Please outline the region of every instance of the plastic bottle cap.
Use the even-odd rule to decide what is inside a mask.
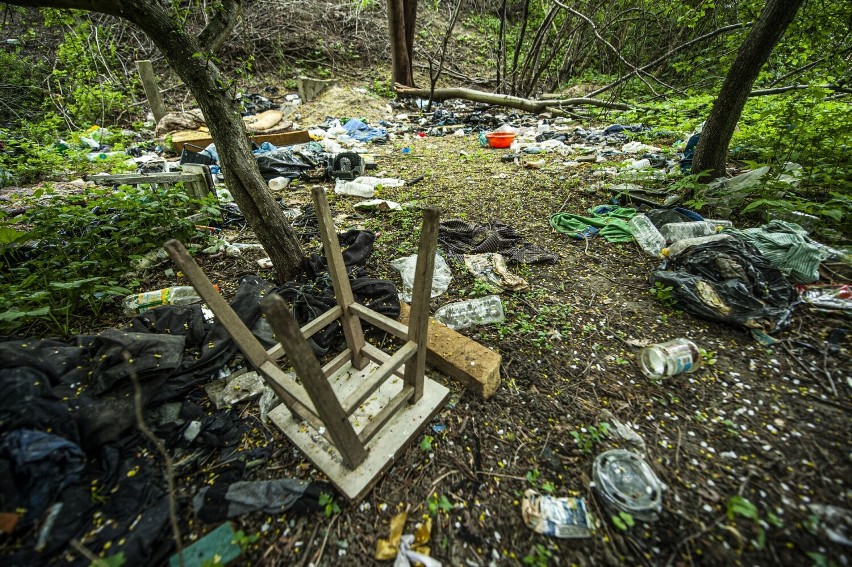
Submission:
[[[661,256],[666,257],[670,256],[669,255],[669,248],[663,248],[661,251]]]

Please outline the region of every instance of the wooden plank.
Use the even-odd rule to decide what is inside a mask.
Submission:
[[[330,361],[323,366],[322,369],[325,376],[328,377],[332,375],[345,365],[351,361],[351,351],[347,348]]]
[[[356,302],[350,305],[348,309],[363,320],[388,333],[402,340],[408,340],[408,327],[363,305]]]
[[[265,349],[213,285],[197,264],[188,253],[182,243],[173,239],[164,244],[164,248],[172,259],[214,314],[216,318],[224,327],[248,361],[257,370],[264,363],[270,360]]]
[[[434,269],[439,221],[439,210],[434,207],[428,207],[423,210],[423,222],[413,285],[412,296],[411,314],[408,326],[409,334],[407,339],[417,344],[419,350],[413,360],[406,365],[405,376],[405,383],[414,388],[414,393],[410,401],[417,402],[423,393],[423,380],[426,358],[428,322],[431,297],[432,280]]]
[[[100,185],[127,184],[125,185],[148,184],[161,184],[176,183],[182,181],[191,181],[197,179],[198,174],[194,173],[172,172],[166,173],[136,174],[105,174],[88,175],[84,177],[84,181],[90,181]]]
[[[253,142],[259,145],[266,141],[277,146],[286,146],[310,142],[312,140],[307,130],[297,130],[295,131],[285,132],[270,134],[259,134],[249,137]],[[196,146],[205,147],[214,142],[209,133],[204,131],[179,131],[171,134],[171,141],[176,153],[180,154],[182,152],[184,145],[188,143]]]
[[[309,396],[334,443],[347,465],[354,469],[366,459],[367,453],[339,402],[316,357],[307,342],[302,336],[301,331],[284,300],[278,295],[270,294],[261,303],[261,307],[278,339],[284,345],[289,359]]]
[[[370,375],[369,379],[362,382],[358,389],[347,397],[342,404],[343,408],[347,415],[351,415],[355,409],[359,406],[382,384],[409,359],[416,353],[416,344],[412,342],[408,342],[401,348],[377,368],[374,373]]]
[[[343,310],[341,321],[347,345],[353,353],[352,360],[353,366],[359,369],[364,368],[368,360],[362,355],[362,349],[365,343],[363,332],[359,318],[349,311],[349,306],[355,303],[348,275],[331,215],[325,191],[322,187],[312,187],[312,193],[319,226],[319,230],[337,303]]]
[[[410,400],[414,392],[414,388],[406,383],[402,388],[400,392],[386,405],[361,432],[358,437],[361,442],[365,444],[369,442],[381,429],[399,410],[401,405]]]
[[[317,332],[342,315],[342,308],[336,305],[312,321],[309,322],[301,328],[302,335],[306,339],[312,336]],[[276,360],[284,355],[284,347],[280,343],[267,350],[268,355],[272,360]]]
[[[336,305],[305,325],[301,329],[301,333],[304,338],[307,339],[311,337],[319,331],[343,315],[343,311],[340,305]]]
[[[271,382],[277,385],[285,391],[287,395],[307,409],[316,419],[321,420],[316,408],[305,388],[290,377],[273,362],[267,361],[258,368],[258,372],[263,374],[267,379],[267,383]]]
[[[484,399],[489,399],[499,388],[501,382],[500,373],[501,358],[500,354],[430,318],[428,330],[427,362],[431,367],[463,384],[467,388],[475,392]],[[402,303],[400,321],[404,323],[408,322],[410,310],[407,304]]]
[[[365,343],[363,350],[364,355],[371,361],[377,364],[382,365],[390,359],[390,355],[374,346],[369,343]],[[404,378],[404,365],[393,373],[400,378]]]
[[[137,60],[137,69],[150,107],[154,116],[155,126],[163,117],[167,112],[166,107],[163,101],[154,73],[152,64],[150,60]]]
[[[284,434],[322,472],[344,497],[356,503],[362,499],[379,480],[382,475],[417,437],[418,433],[428,424],[449,396],[449,389],[427,377],[424,382],[424,395],[417,404],[404,404],[376,434],[367,445],[368,457],[355,471],[347,467],[333,445],[318,437],[315,429],[307,428],[283,404],[270,411],[269,418]],[[360,432],[400,390],[403,381],[395,379],[386,381],[375,393],[350,419]],[[345,398],[355,382],[375,371],[371,363],[365,370],[359,371],[352,369],[342,372],[345,377],[330,380],[340,396]]]

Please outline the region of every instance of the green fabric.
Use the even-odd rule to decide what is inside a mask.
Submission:
[[[589,216],[584,216],[567,213],[556,213],[550,217],[550,225],[558,232],[571,235],[572,237],[581,239],[585,237],[583,233],[591,227],[600,229],[599,234],[610,242],[630,242],[634,239],[626,222],[637,214],[634,208],[617,208],[610,212],[598,214],[593,211],[598,207],[594,207],[589,210]]]
[[[819,267],[821,262],[827,258],[826,253],[809,239],[806,231],[796,224],[778,220],[774,220],[760,227],[729,232],[736,232],[753,245],[764,255],[771,264],[787,275],[791,282],[795,284],[813,283],[819,279]]]

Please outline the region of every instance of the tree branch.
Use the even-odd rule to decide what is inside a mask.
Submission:
[[[729,31],[751,25],[752,22],[728,25],[715,30],[678,46],[670,50],[659,58],[632,71],[613,82],[590,93],[586,96],[593,97],[607,91],[624,82],[639,72],[643,72],[652,67],[653,67],[666,60],[673,55],[698,43],[712,38]]]
[[[242,8],[241,0],[221,0],[216,4],[215,13],[199,36],[199,41],[200,45],[211,53],[214,53],[218,51],[232,32],[235,26]]]
[[[820,88],[848,94],[852,92],[852,88],[848,88],[835,85],[791,85],[782,87],[754,90],[749,93],[748,97],[771,95],[778,94],[794,90],[799,90],[811,88]]]
[[[557,100],[549,100],[539,101],[501,94],[490,93],[463,88],[436,88],[432,94],[432,100],[441,101],[454,98],[459,98],[472,101],[504,106],[532,112],[542,112],[551,107],[555,108],[567,106],[576,106],[587,105],[620,110],[631,110],[631,105],[586,98],[576,98]],[[398,95],[425,98],[430,97],[430,90],[407,87],[395,82],[394,89]]]

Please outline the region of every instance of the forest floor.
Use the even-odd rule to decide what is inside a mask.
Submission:
[[[612,244],[599,237],[581,242],[552,230],[547,219],[558,211],[581,213],[610,199],[593,163],[567,168],[558,154],[522,156],[520,162],[546,160],[537,170],[500,159],[508,150],[480,149],[476,135],[394,139],[371,150],[383,175],[409,180],[424,176],[416,185],[382,189],[379,198],[440,207],[442,219],[499,220],[517,229],[529,241],[559,255],[556,264],[511,265],[512,270],[530,282],[528,291],[502,294],[507,321],[460,331],[502,354],[502,387],[487,402],[427,367],[427,374],[452,389],[451,400],[359,505],[348,505],[338,496],[339,513],[284,514],[275,518],[259,512],[235,520],[244,533],[261,535],[246,551],[253,564],[373,565],[377,539],[388,537],[390,518],[408,509],[407,534],[428,517],[432,518],[430,553],[445,565],[598,565],[846,564],[848,548],[828,540],[821,505],[850,509],[850,345],[848,337],[832,346],[832,331],[848,328],[848,319],[797,305],[791,325],[772,347],[763,346],[741,329],[702,320],[660,301],[649,290],[648,276],[657,264],[634,244]],[[603,451],[624,446],[617,436],[594,433],[613,417],[630,426],[645,441],[648,463],[665,486],[659,520],[617,528],[591,486],[592,462]],[[400,282],[389,260],[414,253],[419,216],[413,211],[363,213],[353,209],[356,198],[335,195],[326,182],[336,229],[361,228],[377,232],[375,249],[366,266],[369,276]],[[566,540],[535,534],[521,519],[522,494],[531,487],[550,495],[583,497],[598,522],[592,537]],[[687,337],[708,353],[698,371],[653,382],[642,375],[637,364],[639,345]],[[275,449],[267,463],[247,473],[247,479],[292,477],[316,480],[322,477],[271,423],[258,435],[251,427],[242,444],[270,443]],[[327,117],[362,116],[368,120],[389,119],[385,101],[347,91],[350,100],[327,96],[302,108],[299,122],[306,127]],[[238,258],[198,258],[226,296],[232,295],[239,275],[258,271],[255,262],[263,253],[250,251]],[[431,302],[433,307],[482,292],[472,276],[456,268],[449,291]],[[179,481],[178,497],[195,538],[214,527],[192,521],[189,502],[199,475]],[[310,184],[300,183],[282,190],[284,202],[302,205],[310,203]],[[238,405],[241,417],[258,424],[256,401]],[[152,290],[166,283],[159,270],[143,284]],[[243,242],[252,239],[244,232],[224,235]]]

